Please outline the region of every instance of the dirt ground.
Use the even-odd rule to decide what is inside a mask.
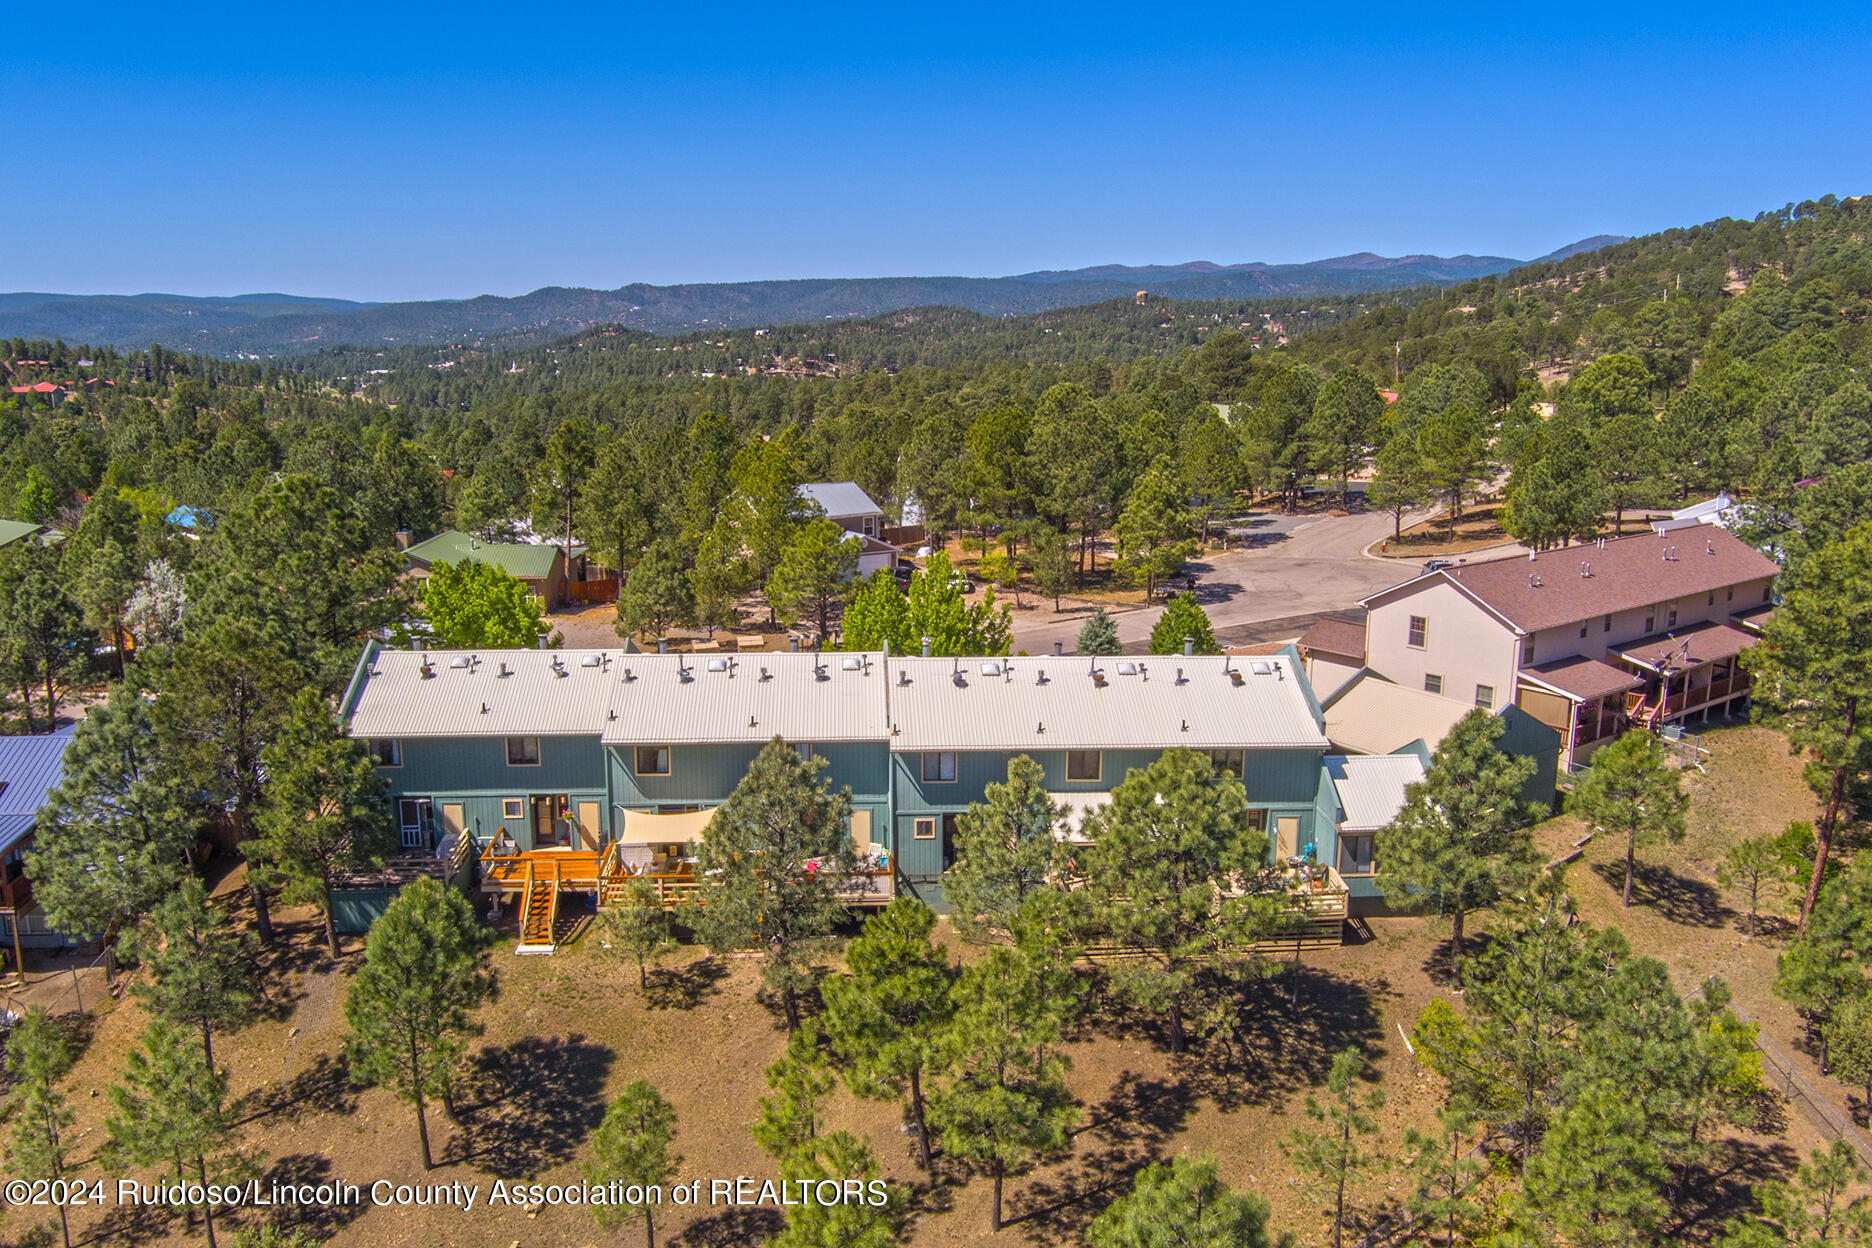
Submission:
[[[757,1000],[757,966],[684,948],[641,1000],[628,970],[589,935],[550,957],[515,957],[511,921],[494,955],[500,994],[483,1012],[459,1126],[431,1113],[438,1170],[421,1171],[412,1111],[385,1091],[353,1089],[340,1066],[344,992],[362,943],[351,937],[339,966],[326,960],[311,913],[289,911],[267,969],[268,1009],[260,1022],[217,1041],[263,1180],[480,1184],[483,1204],[470,1210],[363,1206],[273,1211],[343,1245],[583,1245],[609,1241],[583,1208],[485,1207],[493,1180],[572,1181],[607,1099],[635,1078],[651,1078],[676,1107],[682,1180],[774,1176],[747,1133],[764,1089],[761,1071],[784,1047],[777,1013]],[[1008,1181],[1006,1243],[1068,1246],[1146,1158],[1212,1150],[1227,1181],[1267,1196],[1279,1226],[1319,1243],[1324,1222],[1295,1188],[1277,1142],[1304,1119],[1300,1104],[1339,1047],[1363,1045],[1390,1098],[1381,1115],[1385,1145],[1395,1150],[1404,1126],[1429,1120],[1441,1090],[1412,1058],[1401,1036],[1433,997],[1452,998],[1441,931],[1416,917],[1371,920],[1372,940],[1303,956],[1297,1018],[1291,1011],[1292,968],[1283,962],[1249,1007],[1240,1061],[1173,1059],[1154,1025],[1101,1002],[1071,1041],[1072,1086],[1084,1109],[1069,1157]],[[1568,874],[1587,919],[1620,925],[1638,949],[1664,957],[1685,990],[1717,970],[1785,1051],[1793,1052],[1799,1023],[1769,990],[1780,936],[1746,941],[1733,906],[1712,884],[1715,862],[1735,837],[1776,830],[1814,805],[1779,736],[1746,726],[1710,733],[1711,775],[1691,774],[1691,830],[1681,847],[1646,850],[1634,908],[1620,913],[1613,879],[1601,872],[1619,853],[1601,838]],[[940,1160],[934,1184],[916,1171],[898,1106],[858,1100],[839,1090],[826,1125],[869,1135],[889,1178],[911,1186],[917,1211],[904,1242],[934,1248],[986,1241],[990,1183],[962,1175]],[[79,1119],[72,1131],[82,1175],[93,1175],[111,1085],[141,1024],[139,1006],[127,999],[91,1017],[84,1051],[66,1086]],[[1823,1142],[1801,1115],[1788,1110],[1731,1143],[1733,1172],[1716,1184],[1708,1206],[1731,1209],[1753,1180],[1779,1171]],[[658,1241],[693,1248],[754,1245],[781,1224],[773,1208],[667,1211]],[[180,1219],[149,1210],[74,1217],[75,1238],[98,1244],[189,1243]],[[1538,830],[1543,845],[1556,853],[1579,834],[1578,822],[1562,816]],[[1398,1196],[1397,1179],[1378,1178],[1359,1198],[1368,1210]],[[32,1221],[15,1209],[0,1224],[0,1235],[18,1236]],[[244,896],[237,869],[216,890],[231,903]],[[1686,1242],[1706,1241],[1715,1215],[1684,1230]]]

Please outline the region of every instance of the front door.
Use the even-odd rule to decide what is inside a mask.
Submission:
[[[405,849],[430,849],[429,839],[431,825],[432,805],[430,798],[402,798],[398,805],[400,846]]]
[[[600,821],[600,803],[580,801],[577,805],[577,824],[579,840],[579,849],[594,850],[598,849],[602,836]]]
[[[442,833],[446,836],[452,835],[459,837],[465,830],[464,806],[460,803],[445,803],[440,807],[441,813],[440,823]]]
[[[1291,816],[1282,816],[1276,818],[1277,838],[1277,859],[1284,860],[1297,855],[1299,818]]]

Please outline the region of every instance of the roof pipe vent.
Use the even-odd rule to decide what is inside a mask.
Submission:
[[[667,654],[667,639],[659,638],[657,644],[657,653],[660,655]]]
[[[1059,657],[1063,655],[1063,641],[1056,639],[1053,643],[1053,655]]]
[[[1706,554],[1713,556],[1715,552],[1713,548],[1713,540],[1706,540]]]
[[[921,652],[921,656],[926,658],[931,656],[931,652],[933,643],[933,639],[927,635],[920,638]]]
[[[1194,652],[1195,639],[1192,636],[1186,635],[1182,638],[1183,644],[1183,654],[1186,656],[1193,656]]]

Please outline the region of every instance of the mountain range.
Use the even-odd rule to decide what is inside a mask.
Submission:
[[[658,286],[638,283],[612,290],[548,287],[520,296],[382,303],[270,293],[217,297],[166,295],[72,295],[38,292],[0,293],[0,336],[136,348],[158,342],[171,349],[226,357],[292,355],[338,346],[406,346],[495,339],[545,339],[609,323],[662,334],[872,316],[912,307],[949,304],[987,315],[1018,315],[1129,297],[1139,290],[1184,299],[1247,299],[1325,296],[1453,283],[1627,241],[1623,236],[1599,235],[1529,261],[1493,256],[1384,256],[1362,253],[1297,264],[1108,265],[989,278],[923,277],[809,279]]]

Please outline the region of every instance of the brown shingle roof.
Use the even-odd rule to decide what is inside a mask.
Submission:
[[[1366,641],[1366,622],[1363,612],[1355,616],[1347,614],[1330,615],[1319,620],[1299,638],[1298,645],[1305,652],[1319,651],[1330,654],[1350,657],[1363,661]]]
[[[1755,645],[1759,639],[1753,634],[1724,623],[1706,621],[1667,633],[1659,634],[1615,647],[1621,657],[1656,670],[1666,655],[1678,652],[1685,653],[1672,666],[1677,667],[1706,663],[1732,657]]]
[[[1643,534],[1545,552],[1533,560],[1517,556],[1466,564],[1431,574],[1446,579],[1527,633],[1672,599],[1691,597],[1736,584],[1776,576],[1778,564],[1718,526],[1701,526],[1695,533]],[[1581,564],[1590,564],[1592,576],[1581,576]]]
[[[1636,675],[1600,661],[1582,656],[1571,656],[1522,670],[1521,676],[1559,691],[1581,701],[1588,701],[1607,694],[1639,687],[1643,682]]]

